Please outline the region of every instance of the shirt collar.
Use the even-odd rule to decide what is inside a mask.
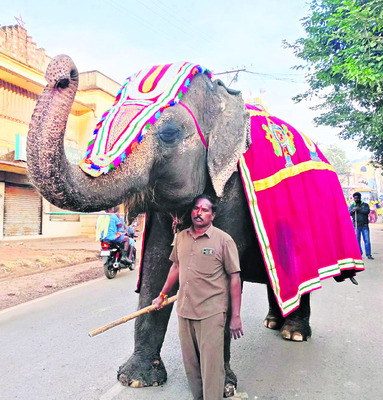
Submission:
[[[206,235],[210,239],[213,232],[214,228],[212,223],[211,225],[204,233],[201,237]],[[190,228],[186,228],[186,231],[193,237],[194,237],[194,233],[193,226],[188,227]]]

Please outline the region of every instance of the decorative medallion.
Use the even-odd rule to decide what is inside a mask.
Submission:
[[[266,137],[272,144],[274,149],[274,153],[279,157],[283,155],[286,161],[286,167],[290,167],[294,165],[291,160],[291,156],[297,151],[294,144],[294,136],[292,132],[288,129],[286,125],[282,124],[280,126],[276,124],[267,117],[266,117],[268,125],[263,124],[262,127],[266,133]]]

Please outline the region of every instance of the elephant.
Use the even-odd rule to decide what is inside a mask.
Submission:
[[[52,59],[46,71],[47,86],[39,98],[31,121],[27,144],[27,158],[30,179],[39,192],[51,203],[63,209],[85,212],[95,212],[123,203],[129,212],[129,218],[133,218],[139,213],[145,212],[147,216],[144,248],[140,278],[139,309],[148,306],[161,290],[171,265],[169,257],[174,236],[173,224],[176,219],[182,229],[190,224],[189,209],[193,199],[199,194],[206,193],[217,199],[217,210],[214,225],[230,234],[237,244],[240,260],[242,281],[257,282],[267,284],[269,308],[263,324],[268,328],[280,330],[283,338],[294,341],[305,341],[311,336],[310,317],[310,293],[301,296],[299,307],[286,316],[282,315],[271,287],[257,237],[250,217],[250,213],[238,167],[238,160],[251,144],[249,123],[250,118],[240,92],[229,89],[219,80],[212,81],[206,74],[199,74],[194,77],[182,99],[183,106],[177,104],[164,110],[155,124],[151,125],[139,146],[115,170],[95,178],[86,174],[77,166],[69,163],[65,156],[63,144],[66,124],[77,89],[79,76],[74,62],[67,55],[59,55]],[[122,384],[134,387],[139,387],[164,384],[168,376],[160,354],[172,307],[168,306],[160,311],[139,317],[135,324],[135,345],[133,355],[119,368],[117,377]],[[226,396],[232,395],[237,382],[236,377],[230,366],[230,337],[226,335],[225,346]],[[177,292],[176,286],[169,296]],[[203,139],[209,144],[204,146]]]

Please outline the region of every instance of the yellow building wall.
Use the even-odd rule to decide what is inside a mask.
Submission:
[[[7,134],[7,132],[16,132],[20,134],[27,135],[28,131],[28,126],[23,126],[14,122],[10,121],[0,118],[0,156],[8,153],[15,150],[15,142],[16,134]]]
[[[81,236],[81,220],[78,222],[56,221],[51,221],[48,212],[50,212],[50,203],[43,198],[43,205],[42,228],[42,237],[62,237],[77,236]]]
[[[4,182],[0,182],[0,216],[3,216],[4,214],[4,207],[5,189],[5,184]],[[0,239],[2,238],[3,234],[3,219],[4,218],[0,217]]]
[[[376,168],[371,164],[371,160],[367,159],[362,161],[352,163],[350,173],[347,179],[347,184],[343,186],[343,190],[348,200],[352,202],[353,201],[352,194],[357,191],[361,192],[362,196],[362,200],[367,201],[371,198],[375,199],[382,195],[383,191],[383,183],[382,168]]]
[[[16,135],[21,134],[26,140],[30,121],[38,96],[43,90],[46,84],[44,74],[50,59],[43,49],[38,49],[23,27],[18,26],[0,27],[0,156],[6,156],[9,162],[16,145]],[[120,84],[112,80],[98,71],[79,73],[79,87],[71,113],[68,119],[64,141],[65,149],[72,148],[78,157],[84,157],[89,140],[96,125],[103,113],[111,107]],[[42,230],[42,237],[77,236],[81,235],[88,236],[94,235],[97,216],[81,216],[79,222],[57,221],[50,221],[50,204],[43,199]],[[0,240],[3,234],[4,196],[4,183],[0,181]],[[10,170],[10,172],[19,173],[15,166],[15,171]]]
[[[99,216],[97,215],[81,215],[81,236],[91,238],[95,238],[97,220]]]

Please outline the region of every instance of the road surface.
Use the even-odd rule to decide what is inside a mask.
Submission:
[[[177,334],[177,321],[173,313],[161,355],[168,371],[168,382],[162,387],[134,389],[121,386],[116,380],[116,370],[133,352],[134,321],[121,325],[93,338],[88,337],[88,332],[136,310],[138,295],[134,293],[138,271],[123,271],[113,280],[101,278],[7,310],[0,311],[0,399],[57,400],[67,399],[136,400],[191,400],[184,375]],[[242,314],[245,336],[232,344],[232,366],[238,377],[239,392],[247,393],[249,399],[286,400],[294,399],[331,400],[363,399],[368,400],[380,399],[383,395],[383,363],[381,345],[383,339],[381,306],[383,302],[383,224],[371,226],[372,247],[375,260],[365,260],[366,271],[358,275],[359,286],[355,286],[349,281],[340,284],[331,279],[323,281],[323,288],[312,294],[312,322],[313,336],[308,342],[296,343],[282,340],[279,334],[263,327],[263,319],[267,311],[266,288],[262,285],[246,283],[244,287]]]

